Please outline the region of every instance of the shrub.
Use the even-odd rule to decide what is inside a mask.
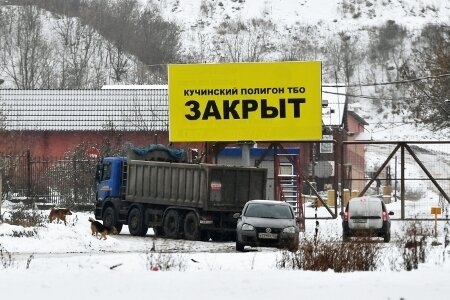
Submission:
[[[14,265],[14,260],[10,252],[8,252],[0,243],[0,260],[1,266],[5,269]]]
[[[147,270],[155,270],[168,271],[172,270],[183,271],[186,269],[186,263],[184,258],[180,254],[168,253],[156,253],[152,252],[147,254]]]
[[[431,232],[430,228],[425,226],[419,221],[415,221],[413,222],[408,222],[403,228],[403,236],[400,237],[400,244],[403,248],[402,252],[403,264],[405,270],[410,271],[419,267],[419,263],[425,263],[428,252],[427,245],[427,241],[429,236],[431,236]]]
[[[427,192],[420,188],[410,188],[405,191],[405,198],[406,200],[415,201],[422,199],[425,195],[426,193]]]
[[[13,230],[11,236],[14,237],[33,237],[37,235],[37,229],[33,228],[32,230],[27,230],[17,231]]]
[[[5,217],[5,223],[13,225],[21,226],[26,227],[43,227],[47,218],[40,213],[40,212],[33,210],[28,209],[22,206],[10,212],[8,217]]]
[[[276,266],[280,269],[297,269],[317,271],[326,271],[331,269],[337,272],[368,271],[375,270],[380,253],[381,245],[364,238],[345,243],[337,239],[318,240],[316,241],[310,239],[306,239],[300,242],[299,251],[294,253],[283,251],[281,258],[277,259]]]

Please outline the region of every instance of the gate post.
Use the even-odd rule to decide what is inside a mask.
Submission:
[[[31,207],[34,208],[34,196],[30,195],[32,194],[32,187],[31,189],[32,181],[32,170],[31,153],[29,149],[28,148],[26,156],[27,164],[27,200],[30,200],[31,198]]]
[[[2,173],[0,173],[0,222],[3,222],[3,218],[1,210],[2,204],[2,199],[3,201],[2,196]]]
[[[404,220],[405,218],[405,147],[404,143],[401,143],[401,159],[400,157],[401,163],[401,186],[401,190],[400,192],[401,196],[400,201],[401,199],[401,219]]]

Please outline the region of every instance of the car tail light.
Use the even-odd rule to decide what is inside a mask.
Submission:
[[[388,215],[389,214],[385,211],[384,210],[382,214],[383,216],[383,221],[387,221]]]
[[[344,221],[348,221],[349,213],[348,212],[344,212],[344,213],[343,217]]]

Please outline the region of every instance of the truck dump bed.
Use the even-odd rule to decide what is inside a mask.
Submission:
[[[198,164],[174,163],[151,161],[129,160],[127,164],[127,174],[125,182],[125,197],[127,201],[156,204],[180,206],[200,208],[206,211],[239,211],[249,199],[265,199],[265,190],[267,174],[267,169],[248,167],[237,167],[209,164]]]

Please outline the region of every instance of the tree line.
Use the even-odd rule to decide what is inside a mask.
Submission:
[[[196,29],[184,33],[177,24],[164,20],[156,7],[149,5],[142,7],[137,0],[10,0],[20,6],[3,7],[0,11],[0,59],[2,71],[17,88],[97,88],[106,83],[122,82],[132,84],[167,83],[166,67],[167,63],[196,63],[322,60],[323,82],[348,84],[347,96],[350,103],[371,101],[378,107],[376,113],[387,116],[391,112],[401,115],[436,129],[449,127],[450,105],[444,100],[449,100],[450,78],[438,76],[450,73],[450,26],[431,24],[414,33],[391,20],[380,26],[366,28],[362,31],[342,31],[331,34],[320,29],[323,24],[310,25],[298,23],[288,28],[281,28],[272,22],[269,17],[246,20],[226,20],[216,27],[213,35],[205,34],[201,29],[218,8],[211,1],[203,0],[200,9],[201,18]],[[413,80],[402,84],[378,85],[363,87],[357,84],[388,82]],[[188,39],[189,44],[182,42],[181,34]],[[429,77],[429,79],[416,81],[411,79]],[[348,14],[348,9],[344,6],[341,11]]]
[[[23,89],[56,88],[98,88],[107,83],[123,82],[141,84],[152,82],[165,82],[167,75],[163,64],[177,62],[180,40],[178,27],[174,24],[163,20],[156,9],[150,6],[141,10],[136,0],[117,0],[113,1],[97,0],[85,2],[51,0],[53,1],[37,1],[38,5],[32,5],[24,1],[20,1],[21,6],[5,6],[0,11],[0,59],[3,73],[13,82],[15,87]]]

